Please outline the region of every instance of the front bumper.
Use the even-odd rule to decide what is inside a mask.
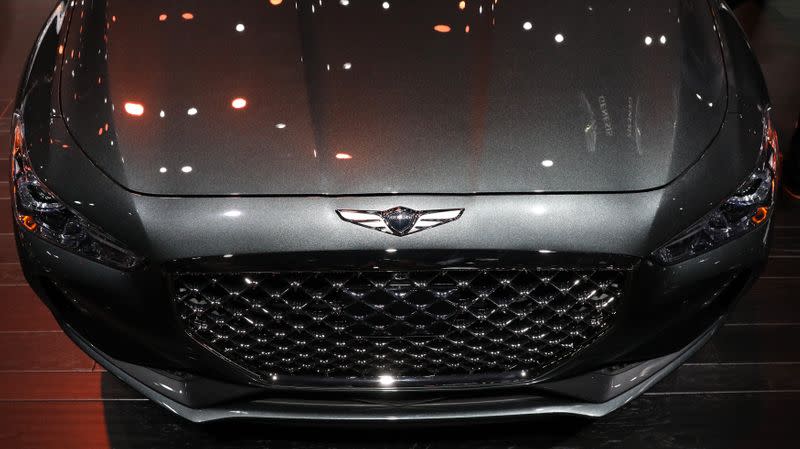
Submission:
[[[572,400],[564,397],[523,394],[467,399],[445,397],[423,401],[401,400],[388,391],[370,400],[338,400],[266,399],[242,400],[201,408],[193,408],[185,406],[186,399],[200,390],[216,389],[220,390],[241,388],[198,377],[177,379],[156,370],[114,359],[103,353],[67,325],[64,329],[77,345],[110,372],[143,395],[174,413],[193,422],[204,422],[233,419],[259,419],[305,421],[338,421],[361,422],[388,421],[443,421],[473,419],[498,419],[524,416],[556,414],[601,417],[630,402],[681,364],[709,340],[721,323],[721,318],[687,346],[674,353],[626,367],[613,373],[601,370],[570,379],[568,383],[605,385],[607,389],[620,389],[621,393],[606,401],[598,403]],[[547,389],[549,384],[545,383],[539,386]]]
[[[616,324],[596,343],[542,375],[523,383],[496,387],[391,389],[329,388],[305,388],[289,385],[269,384],[222,359],[190,337],[179,322],[169,295],[164,266],[152,265],[134,272],[123,272],[102,266],[57,248],[21,230],[17,230],[19,252],[26,278],[76,343],[111,372],[148,397],[189,420],[204,421],[241,417],[301,420],[442,420],[476,418],[496,418],[541,414],[567,414],[601,416],[627,403],[674,369],[708,339],[740,295],[752,284],[766,259],[770,228],[766,226],[696,259],[666,268],[640,260]]]

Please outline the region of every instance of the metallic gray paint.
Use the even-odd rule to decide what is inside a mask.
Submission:
[[[312,7],[312,1],[286,2],[276,7],[258,1],[196,2],[192,20],[184,20],[160,1],[109,1],[77,7],[65,51],[61,100],[67,125],[88,156],[111,177],[132,191],[156,195],[385,194],[390,193],[615,192],[653,189],[668,184],[698,159],[718,131],[726,110],[726,81],[719,43],[706,0],[626,1],[589,8],[584,1],[536,2],[521,0],[469,2],[464,12],[449,0],[399,2],[384,11],[377,0],[343,6],[334,1]],[[135,117],[125,112],[126,101],[144,105],[144,115]],[[246,98],[248,106],[238,110],[231,107],[233,98]],[[452,31],[443,34],[434,30],[435,24],[448,24]],[[238,22],[246,26],[244,33],[234,30]]]
[[[14,108],[24,115],[31,158],[38,174],[48,186],[79,212],[147,259],[146,265],[134,272],[121,272],[66,252],[17,228],[16,235],[25,276],[66,326],[72,326],[109,357],[145,366],[202,369],[203,376],[244,387],[258,382],[194,346],[174,321],[163,277],[169,263],[229,255],[232,268],[240,259],[282,262],[282,257],[302,254],[331,259],[345,253],[379,258],[381,263],[415,263],[425,251],[438,250],[453,253],[453,264],[468,251],[514,251],[528,255],[533,264],[573,255],[615,254],[642,257],[636,291],[643,292],[628,305],[641,310],[675,310],[668,307],[696,305],[695,285],[740,270],[752,280],[766,258],[770,234],[768,225],[697,258],[672,266],[659,266],[646,259],[651,252],[691,224],[729,195],[753,168],[761,141],[761,110],[769,105],[762,77],[731,14],[715,2],[731,104],[725,114],[715,115],[716,106],[692,121],[698,133],[686,141],[698,142],[697,135],[717,133],[705,152],[695,146],[659,156],[670,158],[670,164],[626,165],[629,160],[609,150],[615,164],[631,174],[612,180],[613,170],[600,172],[598,179],[585,180],[597,171],[572,163],[567,177],[533,179],[523,170],[525,157],[542,158],[541,154],[508,153],[517,158],[513,169],[500,163],[487,171],[451,172],[424,172],[431,154],[422,154],[412,163],[396,164],[401,153],[369,153],[369,157],[335,161],[329,158],[305,169],[274,156],[259,158],[228,157],[229,146],[170,149],[161,144],[136,146],[134,139],[158,139],[132,126],[119,136],[127,147],[119,153],[78,131],[79,142],[69,132],[84,126],[95,134],[109,116],[114,133],[121,122],[101,107],[70,116],[77,103],[64,102],[64,118],[57,100],[77,94],[96,99],[101,89],[90,83],[58,93],[61,66],[56,49],[67,37],[50,26],[37,51]],[[573,380],[632,355],[645,338],[667,337],[683,347],[704,332],[672,339],[669,315],[653,317],[647,329],[617,328],[606,341],[534,382]],[[402,239],[361,229],[339,219],[335,209],[387,209],[400,204],[419,210],[461,208],[470,211],[456,222]],[[176,138],[171,132],[185,133],[191,142],[213,141],[231,122],[217,121],[206,129],[190,126],[185,115],[160,136],[166,142]],[[300,22],[316,33],[303,47],[313,62],[333,52],[320,38],[335,29],[331,21],[305,15]],[[320,103],[316,104],[315,139],[354,129]],[[42,280],[55,281],[81,289],[87,297],[73,303],[53,302]],[[169,178],[158,179],[158,157],[186,158],[191,154],[197,169],[181,179],[170,162]],[[357,171],[335,165],[337,161],[376,164],[393,163],[394,171]],[[612,78],[618,67],[607,66],[596,76],[618,95],[626,89]],[[385,194],[390,179],[405,179],[415,194]],[[138,186],[152,193],[223,193],[227,195],[183,197],[135,193],[126,188]],[[307,84],[316,99],[333,94],[334,84]],[[537,21],[537,30],[570,22],[568,18],[554,13],[551,20]],[[680,362],[680,358],[635,388],[644,389]],[[225,169],[244,162],[250,170],[237,180]],[[304,187],[309,195],[231,196],[232,192],[249,193],[258,193],[302,193]],[[549,193],[521,194],[511,187],[543,186]],[[477,156],[460,152],[455,165],[481,162]],[[620,395],[609,401],[603,413],[623,404],[631,395]],[[260,416],[268,416],[276,402],[257,403]],[[494,182],[508,190],[470,194]],[[197,79],[210,80],[205,73],[183,73],[190,86]],[[713,63],[703,75],[712,79],[719,75]],[[580,193],[573,190],[603,190],[610,186],[618,192]],[[500,410],[506,403],[495,407],[496,415],[512,413],[512,409]],[[253,119],[245,130],[260,135]],[[664,187],[623,193],[644,186],[656,187],[667,181]],[[704,48],[686,41],[691,54]],[[374,195],[325,195],[334,191]],[[482,97],[470,97],[469,110],[479,102]],[[559,393],[586,394],[579,387]],[[109,83],[132,75],[118,72]],[[662,347],[656,358],[674,353]],[[167,91],[158,91],[159,98],[172,98]],[[642,89],[653,87],[642,81],[634,85]],[[483,136],[471,149],[482,149]],[[117,16],[117,24],[134,16]],[[119,374],[134,386],[139,381]],[[496,116],[513,120],[513,113]],[[157,56],[152,45],[144,49]],[[329,413],[325,419],[343,419]],[[270,178],[258,177],[269,170]]]

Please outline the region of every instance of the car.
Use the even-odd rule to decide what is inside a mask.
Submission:
[[[241,418],[305,422],[414,422],[485,421],[554,414],[600,417],[635,399],[701,348],[760,274],[769,252],[780,156],[763,75],[730,8],[716,0],[615,2],[443,1],[200,1],[184,4],[156,1],[60,1],[36,40],[14,104],[11,190],[17,248],[26,279],[70,338],[104,368],[145,396],[195,423]]]

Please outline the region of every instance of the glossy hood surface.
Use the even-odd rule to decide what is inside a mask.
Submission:
[[[61,84],[61,110],[67,126],[89,158],[110,177],[132,191],[158,195],[242,195],[524,192],[582,192],[647,190],[668,184],[699,158],[718,131],[726,111],[726,83],[720,45],[706,0],[637,0],[612,2],[503,0],[346,1],[214,0],[167,2],[160,0],[101,0],[75,6],[65,47]]]

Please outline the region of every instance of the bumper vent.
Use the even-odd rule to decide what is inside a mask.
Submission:
[[[585,270],[550,269],[546,270],[513,269],[386,272],[279,272],[202,274],[190,273],[173,275],[176,307],[188,334],[223,357],[265,379],[314,378],[326,381],[354,379],[368,380],[390,375],[397,379],[424,379],[435,382],[430,376],[446,376],[438,379],[471,376],[483,378],[523,372],[531,378],[591,344],[611,326],[628,271],[611,269]]]

